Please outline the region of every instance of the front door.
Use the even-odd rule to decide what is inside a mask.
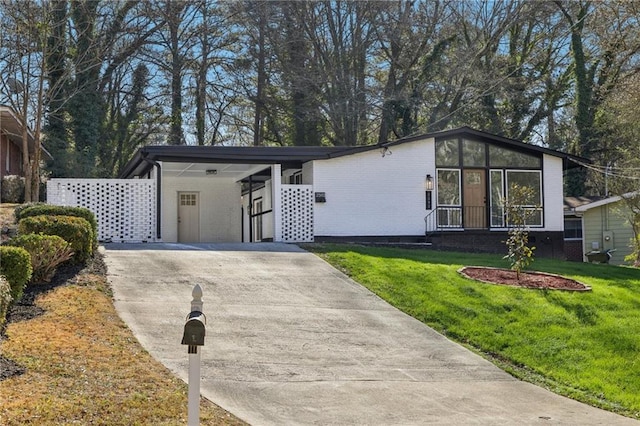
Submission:
[[[178,242],[199,242],[200,238],[199,215],[199,197],[197,192],[178,192]]]
[[[483,229],[487,227],[486,218],[486,185],[485,170],[481,169],[463,169],[463,223],[465,229]]]

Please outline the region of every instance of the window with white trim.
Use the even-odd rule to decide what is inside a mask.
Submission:
[[[516,185],[522,187],[530,189],[530,198],[523,200],[521,207],[528,211],[525,224],[529,226],[538,227],[543,227],[543,208],[542,185],[542,175],[541,171],[535,170],[506,170],[506,197],[509,198],[509,189]]]
[[[437,221],[439,227],[460,227],[462,223],[461,186],[461,174],[460,169],[437,169],[437,196],[438,206]]]

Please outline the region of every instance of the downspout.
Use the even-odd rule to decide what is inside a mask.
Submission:
[[[156,236],[157,240],[161,240],[161,220],[162,216],[161,205],[161,191],[162,187],[161,170],[161,165],[157,161],[148,159],[146,157],[142,157],[144,161],[156,167],[156,179],[157,183],[156,194]]]

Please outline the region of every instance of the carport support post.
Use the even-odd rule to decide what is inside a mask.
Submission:
[[[282,178],[281,180],[282,173],[280,164],[274,164],[271,171],[272,181],[272,204],[274,233],[274,237],[273,241],[278,242],[282,242],[282,209],[281,196]]]
[[[199,426],[200,383],[201,352],[198,346],[194,346],[195,351],[189,351],[189,363],[188,386],[188,426]],[[203,292],[199,284],[196,284],[193,289],[192,294],[193,299],[191,303],[191,312],[202,312],[203,305],[202,298]]]

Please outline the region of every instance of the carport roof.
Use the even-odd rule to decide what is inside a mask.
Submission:
[[[121,178],[129,178],[146,174],[153,166],[153,162],[157,161],[168,162],[197,163],[224,163],[247,164],[282,164],[283,168],[300,168],[302,163],[313,160],[326,159],[372,149],[372,146],[348,147],[273,147],[219,146],[150,146],[139,149],[126,166],[121,174]]]
[[[248,164],[281,164],[283,168],[300,168],[303,162],[315,160],[327,159],[349,155],[376,149],[387,148],[402,144],[431,138],[442,139],[458,137],[467,137],[485,141],[496,145],[510,148],[523,152],[552,155],[563,159],[564,169],[577,168],[591,160],[562,152],[504,137],[476,130],[469,127],[462,127],[455,129],[442,131],[407,137],[394,141],[381,144],[361,146],[311,147],[289,146],[284,147],[226,146],[150,146],[139,149],[134,156],[127,164],[121,174],[122,179],[145,175],[153,166],[155,161],[187,163],[225,163]]]

